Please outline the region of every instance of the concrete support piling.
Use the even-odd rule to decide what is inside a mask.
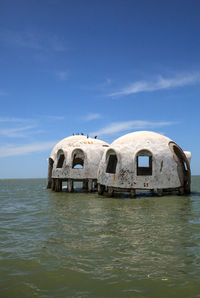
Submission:
[[[112,187],[108,187],[108,196],[111,197],[112,197],[114,192]]]
[[[91,192],[92,192],[93,188],[93,180],[92,179],[88,179],[88,191]]]
[[[56,179],[55,180],[55,191],[58,192],[62,191],[62,180],[58,178]]]
[[[184,187],[180,187],[178,190],[179,195],[184,195],[185,192]]]
[[[98,185],[97,180],[95,180],[94,183],[94,189],[96,189],[97,191]]]
[[[135,198],[136,194],[136,190],[135,189],[131,189],[130,192],[130,198]]]
[[[51,182],[51,187],[52,191],[55,191],[55,179],[52,179]]]
[[[54,162],[53,159],[49,158],[48,173],[48,178],[47,189],[50,189],[51,188],[52,180],[52,174],[53,166]]]
[[[163,196],[163,189],[157,189],[157,193],[159,197]]]
[[[68,190],[71,194],[74,190],[73,183],[73,180],[72,179],[68,179],[67,184]]]
[[[87,180],[83,180],[83,190],[88,191],[88,181]]]
[[[105,188],[105,186],[98,183],[98,184],[97,188],[98,192],[99,195],[103,195]]]

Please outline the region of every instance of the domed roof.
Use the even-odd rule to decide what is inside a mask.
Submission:
[[[150,131],[136,131],[138,132],[129,133],[125,135],[120,137],[114,141],[111,145],[120,145],[133,143],[138,142],[145,142],[148,140],[151,142],[168,142],[172,141],[171,139],[167,137],[157,133]]]
[[[94,139],[86,136],[84,135],[73,135],[75,136],[70,136],[63,139],[56,144],[53,149],[51,153],[50,157],[54,159],[55,155],[59,149],[66,149],[69,147],[82,147],[82,146],[90,144],[91,145],[97,145],[95,146],[102,145],[108,145],[107,143],[98,139]]]

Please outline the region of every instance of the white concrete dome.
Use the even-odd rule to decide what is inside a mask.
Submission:
[[[86,182],[91,181],[91,183],[97,180],[97,173],[99,164],[103,154],[105,150],[109,145],[105,142],[97,139],[90,138],[86,136],[82,135],[75,135],[63,139],[55,145],[52,151],[49,159],[48,182],[48,188],[52,187],[51,183],[56,179],[56,182],[59,178],[59,183],[63,181],[73,181],[81,181]]]
[[[120,137],[114,141],[111,145],[118,145],[129,144],[137,142],[143,143],[147,142],[167,142],[172,141],[167,137],[162,135],[151,131],[139,131],[135,132],[129,133]]]
[[[190,187],[190,165],[186,155],[178,145],[169,138],[157,133],[149,131],[139,131],[124,135],[113,142],[109,148],[105,151],[100,164],[98,174],[98,181],[100,185],[106,186],[115,189],[125,189],[129,190],[134,189],[168,189],[185,188],[186,192]],[[187,151],[188,158],[190,155]]]
[[[62,149],[67,150],[67,148],[72,147],[80,147],[80,146],[89,144],[96,145],[109,145],[103,141],[96,139],[91,138],[84,135],[74,135],[65,138],[58,142],[54,147],[51,152],[50,157],[54,160],[59,149]]]

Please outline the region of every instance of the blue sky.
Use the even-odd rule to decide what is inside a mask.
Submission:
[[[200,1],[190,1],[118,0],[96,1],[42,0],[0,0],[0,7],[0,178],[47,177],[47,159],[54,144],[63,138],[75,133],[82,132],[109,142],[126,133],[138,130],[152,130],[163,134],[171,138],[185,150],[192,152],[192,174],[200,174],[200,60]]]

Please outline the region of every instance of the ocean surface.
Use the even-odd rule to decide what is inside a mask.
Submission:
[[[192,194],[187,196],[180,196],[172,195],[159,197],[144,193],[140,193],[136,199],[129,199],[128,195],[118,195],[113,198],[103,197],[94,192],[90,194],[77,192],[70,194],[65,191],[61,193],[56,193],[46,189],[46,179],[0,180],[0,297],[136,297],[200,297],[200,176],[192,176]]]

